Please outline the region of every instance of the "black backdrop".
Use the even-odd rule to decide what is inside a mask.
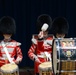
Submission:
[[[55,17],[62,16],[66,17],[69,23],[70,27],[68,37],[76,37],[76,17],[75,19],[76,15],[76,0],[0,0],[0,19],[3,16],[9,16],[13,17],[16,21],[17,29],[16,35],[13,38],[18,41],[22,43],[21,47],[23,55],[23,60],[20,64],[19,66],[21,67],[28,66],[26,67],[33,66],[33,61],[31,61],[28,57],[27,53],[29,48],[30,48],[31,42],[31,38],[32,34],[33,34],[37,33],[36,28],[36,21],[38,16],[42,14],[49,14],[52,18],[53,20]]]

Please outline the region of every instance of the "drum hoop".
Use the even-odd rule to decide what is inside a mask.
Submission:
[[[54,55],[54,45],[55,45],[55,41],[57,40],[57,38],[53,39],[53,43],[52,43],[52,50],[53,50],[53,52],[52,52],[52,64],[53,66],[52,65],[53,73],[56,74],[57,72],[55,72],[55,70],[57,71],[57,64],[56,64],[56,70],[54,64],[55,62],[54,62],[54,57],[55,55]],[[59,67],[58,67],[58,70],[60,70],[60,62],[59,62],[59,65],[58,65]],[[60,51],[59,51],[59,54],[60,54]],[[60,56],[59,56],[59,59],[60,59]],[[56,53],[57,53],[57,50]],[[57,59],[56,59],[57,60]],[[56,63],[57,63],[57,62]]]
[[[53,64],[54,66],[53,59],[54,61],[53,56],[53,51],[52,52],[52,68],[54,75],[55,75],[54,68],[54,67]],[[53,39],[52,46],[52,50],[53,50],[53,46],[55,39]]]

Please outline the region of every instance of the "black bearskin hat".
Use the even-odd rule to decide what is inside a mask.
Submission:
[[[0,23],[0,32],[3,34],[15,34],[16,30],[15,20],[11,17],[7,16],[5,16],[1,18]]]
[[[52,24],[52,32],[55,36],[57,34],[55,33],[63,34],[67,35],[68,33],[69,25],[67,21],[64,17],[58,17],[56,18],[55,18]]]
[[[48,26],[47,30],[48,32],[51,27],[52,23],[52,19],[49,15],[45,14],[43,14],[39,16],[37,20],[37,27],[38,31],[41,31],[41,27],[45,24],[49,25]],[[45,27],[46,27],[46,26],[45,25]]]

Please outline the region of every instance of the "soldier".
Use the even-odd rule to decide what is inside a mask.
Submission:
[[[6,16],[5,16],[1,18],[0,21],[0,33],[3,37],[3,40],[0,41],[0,66],[1,66],[7,63],[14,63],[19,64],[19,62],[21,62],[23,57],[22,54],[20,46],[22,44],[16,41],[11,38],[13,34],[14,35],[16,31],[16,26],[15,21],[12,17]]]
[[[51,17],[50,16],[46,14],[43,14],[39,16],[37,20],[37,27],[39,34],[36,36],[38,36],[36,40],[36,38],[34,38],[34,35],[32,39],[32,44],[28,52],[28,55],[31,60],[33,60],[35,65],[34,64],[35,75],[39,75],[38,67],[39,65],[40,64],[47,61],[51,61],[51,60],[52,46],[51,48],[53,36],[49,36],[48,33],[51,27],[52,21]],[[48,56],[46,55],[49,55],[49,58],[47,58]]]

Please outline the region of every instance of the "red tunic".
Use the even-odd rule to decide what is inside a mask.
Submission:
[[[32,44],[28,52],[28,57],[29,55],[30,59],[34,60],[35,54],[37,56],[40,61],[41,62],[45,62],[50,60],[46,60],[45,56],[45,52],[48,52],[46,53],[50,54],[50,59],[51,57],[52,49],[52,45],[51,47],[52,44],[53,36],[51,36],[49,37],[44,40],[38,41],[37,39],[37,44]],[[38,71],[38,67],[40,63],[36,62],[35,61],[34,66],[35,73],[40,73]],[[48,42],[52,43],[51,44],[51,45],[49,45]]]
[[[20,45],[21,43],[14,41],[16,40],[11,40],[7,42],[4,42],[4,39],[3,42],[5,43],[5,47],[6,47],[9,54],[11,58],[14,62],[19,61],[21,61],[23,57],[22,54],[20,47]],[[0,45],[0,67],[5,64],[6,64],[6,62],[7,56],[4,50],[3,51],[3,47],[1,43],[2,42],[1,40]],[[8,64],[9,62],[10,61],[7,62]]]

